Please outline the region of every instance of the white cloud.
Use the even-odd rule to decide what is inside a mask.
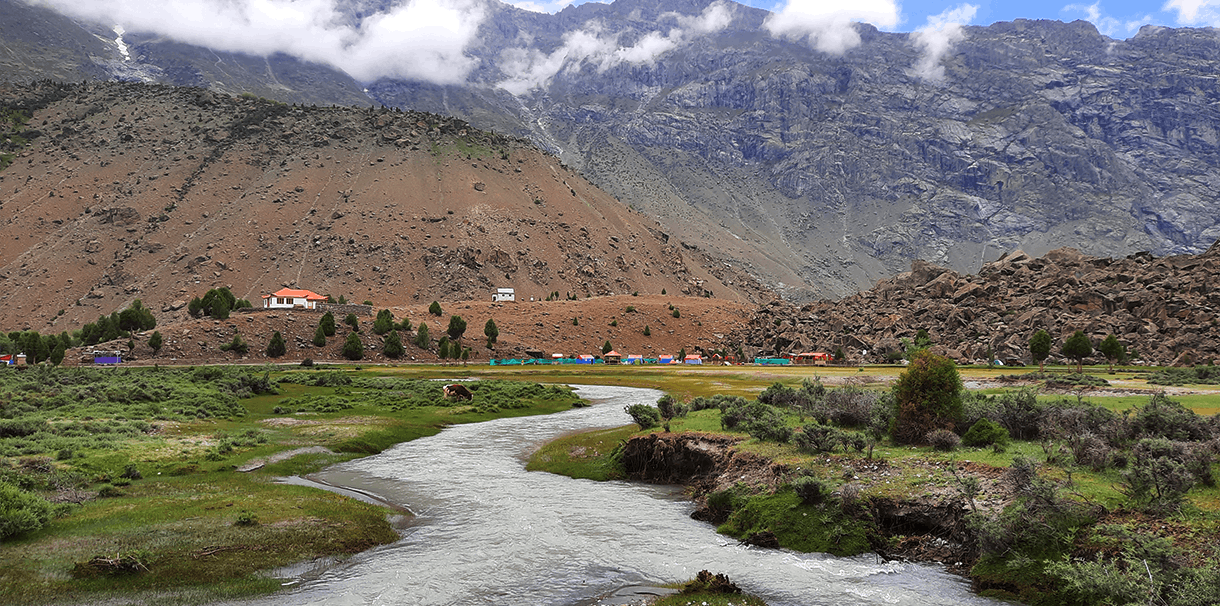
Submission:
[[[846,4],[840,0],[787,0],[783,7],[767,17],[764,26],[773,36],[797,40],[807,40],[812,47],[820,51],[832,54],[841,54],[860,44],[860,37],[853,24],[857,22],[867,22],[881,29],[893,29],[899,22],[899,8],[895,0],[860,0]]]
[[[1220,26],[1220,0],[1170,0],[1163,5],[1162,10],[1167,11],[1178,11],[1177,22],[1180,25],[1203,25]]]
[[[383,12],[366,17],[358,26],[347,22],[334,0],[42,0],[45,4],[69,16],[109,25],[119,24],[129,32],[155,33],[181,42],[227,51],[266,56],[278,52],[340,68],[359,80],[369,81],[382,77],[413,78],[442,84],[461,83],[477,63],[463,52],[475,37],[486,15],[475,0],[405,0]]]
[[[954,44],[965,37],[962,26],[971,22],[976,14],[979,6],[968,4],[963,4],[951,9],[947,9],[939,15],[927,17],[927,24],[912,35],[913,42],[922,49],[922,54],[912,70],[915,75],[921,78],[933,81],[942,81],[945,76],[945,69],[941,62],[951,49]]]
[[[533,48],[518,47],[509,49],[501,53],[498,66],[507,77],[497,85],[515,95],[522,95],[533,89],[543,87],[562,71],[578,71],[583,65],[593,65],[600,73],[620,64],[651,65],[666,53],[688,42],[692,36],[709,34],[726,28],[732,20],[733,10],[727,2],[719,1],[710,5],[698,16],[689,16],[671,12],[661,15],[658,21],[673,20],[677,25],[666,32],[654,31],[645,33],[630,46],[619,45],[620,34],[607,33],[601,21],[588,21],[581,29],[564,35],[562,45],[548,54]]]
[[[1141,18],[1123,22],[1116,18],[1106,15],[1103,11],[1100,0],[1090,5],[1072,4],[1064,6],[1061,12],[1070,14],[1075,13],[1080,13],[1097,28],[1100,33],[1110,37],[1117,37],[1127,34],[1133,34],[1143,25],[1152,21],[1152,16],[1148,15]]]

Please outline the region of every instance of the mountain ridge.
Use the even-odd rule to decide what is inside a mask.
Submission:
[[[915,65],[923,56],[915,34],[882,32],[864,23],[851,26],[861,43],[838,56],[815,50],[807,42],[777,38],[762,28],[768,12],[732,3],[701,1],[586,3],[546,16],[488,0],[477,4],[488,16],[465,54],[475,63],[464,85],[384,79],[362,84],[335,70],[280,55],[257,57],[213,52],[142,33],[128,34],[135,65],[148,65],[147,77],[299,102],[375,103],[457,116],[481,128],[527,137],[616,197],[661,222],[667,232],[796,301],[852,294],[904,269],[918,257],[964,273],[1017,248],[1036,255],[1067,245],[1097,256],[1200,253],[1220,236],[1220,217],[1212,184],[1220,181],[1220,106],[1215,74],[1220,67],[1220,43],[1211,29],[1145,27],[1129,40],[1108,39],[1087,22],[1017,21],[961,28],[961,37],[931,64],[944,70],[943,78],[928,77]],[[79,58],[81,78],[99,71],[126,78],[98,27],[57,17],[30,18],[31,29],[93,28],[89,56],[111,55],[105,62]],[[385,1],[341,4],[353,24],[391,5]],[[646,41],[659,43],[664,52],[629,61]],[[12,45],[11,54],[44,58],[49,51]],[[0,0],[25,12],[39,11],[15,0]],[[37,73],[38,61],[23,60],[24,73]],[[578,37],[593,46],[580,50],[573,41]]]

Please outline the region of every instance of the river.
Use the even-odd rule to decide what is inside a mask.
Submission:
[[[581,386],[578,393],[594,406],[548,415],[497,420],[448,428],[439,434],[398,445],[378,455],[336,465],[316,475],[320,481],[369,493],[415,512],[401,540],[337,563],[297,569],[285,574],[285,590],[254,603],[273,605],[586,605],[623,586],[688,580],[703,569],[726,574],[745,590],[766,599],[771,606],[999,604],[969,593],[968,583],[931,565],[880,562],[874,555],[848,558],[746,547],[689,517],[694,505],[676,488],[620,482],[595,482],[524,470],[525,457],[539,444],[574,430],[624,425],[631,420],[623,411],[624,405],[656,402],[660,391],[619,387]]]

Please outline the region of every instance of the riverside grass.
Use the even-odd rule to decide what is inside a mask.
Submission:
[[[56,415],[34,415],[34,421],[81,429],[54,449],[11,450],[0,459],[0,480],[29,475],[30,489],[50,493],[54,484],[80,484],[87,493],[109,486],[116,496],[68,506],[44,529],[7,540],[0,547],[0,595],[13,604],[118,600],[192,604],[272,592],[279,582],[251,572],[318,557],[339,557],[394,539],[390,511],[316,490],[272,483],[275,476],[303,474],[401,442],[437,432],[445,425],[567,409],[575,398],[533,402],[529,407],[480,411],[470,406],[424,406],[392,411],[368,403],[384,400],[375,391],[349,384],[320,386],[284,381],[319,371],[365,380],[509,379],[527,382],[620,385],[663,389],[686,398],[723,393],[753,397],[776,381],[798,386],[804,378],[848,379],[879,388],[902,372],[900,367],[853,368],[647,367],[320,366],[311,371],[289,367],[226,367],[72,370],[58,377],[42,366],[11,375],[0,369],[0,393],[5,393],[5,417],[23,406],[38,413],[33,396],[46,387],[58,405]],[[594,467],[586,477],[613,477],[613,465],[597,460],[635,430],[633,425],[581,443],[578,456],[568,455],[565,465]],[[71,575],[75,564],[97,555],[132,555],[153,564],[147,574],[119,576]],[[838,455],[820,463],[773,444],[747,443],[742,446],[781,461],[808,461],[811,467],[832,477],[843,472]],[[306,445],[328,446],[334,452],[301,454],[246,474],[233,471],[236,465]],[[881,446],[876,453],[896,465],[909,465],[912,477],[934,453]],[[672,422],[674,431],[719,431],[718,414],[702,411]],[[896,496],[923,486],[948,484],[947,474],[940,473],[887,487]],[[1004,453],[985,451],[958,452],[958,458],[1005,466],[1018,451]],[[1180,398],[1197,411],[1220,409],[1220,390]],[[1190,496],[1205,512],[1220,510],[1220,491],[1213,489]],[[286,410],[309,402],[308,395],[338,407],[330,412]],[[1002,369],[963,368],[965,381],[994,379]],[[1144,373],[1122,371],[1105,377],[1141,386]],[[162,389],[177,389],[181,398],[169,404],[155,401]],[[1113,483],[1101,478],[1090,491],[1114,495]],[[279,393],[255,394],[261,381],[278,382]],[[174,565],[189,560],[192,565],[210,567],[220,576],[199,576],[197,567]],[[122,478],[126,466],[134,463],[142,479]],[[292,424],[270,424],[270,419],[293,419]],[[106,377],[123,379],[111,387]]]
[[[281,583],[264,573],[278,567],[319,558],[340,558],[398,539],[394,526],[404,513],[311,488],[275,483],[275,477],[303,474],[439,431],[447,425],[567,410],[580,401],[566,388],[490,380],[468,383],[477,395],[475,404],[451,403],[440,397],[441,382],[431,381],[427,372],[397,373],[383,369],[329,368],[314,372],[260,367],[104,369],[40,369],[0,372],[0,399],[6,419],[0,420],[0,480],[55,500],[82,501],[55,505],[55,516],[41,529],[5,538],[0,548],[0,594],[7,605],[119,601],[194,604],[273,592]],[[243,473],[237,467],[310,446],[323,447]],[[135,562],[145,570],[133,574],[97,562]],[[386,406],[386,393],[409,405]]]

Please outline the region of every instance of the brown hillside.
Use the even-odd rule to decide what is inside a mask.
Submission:
[[[1155,258],[1145,252],[1118,259],[1090,257],[1070,248],[1057,249],[1038,259],[1017,251],[985,265],[977,275],[966,275],[917,260],[910,271],[880,282],[872,289],[837,301],[820,301],[800,308],[774,301],[753,316],[749,327],[731,338],[746,344],[746,353],[769,355],[816,350],[831,352],[841,346],[850,361],[880,362],[890,353],[901,349],[901,338],[913,339],[920,328],[928,330],[938,352],[964,362],[985,362],[989,348],[1002,361],[1031,363],[1027,342],[1038,329],[1048,330],[1053,340],[1051,361],[1062,361],[1059,349],[1066,338],[1081,329],[1095,345],[1112,333],[1143,362],[1165,365],[1220,359],[1220,290],[1220,243],[1203,254]],[[1104,364],[1104,358],[1097,352],[1091,361]]]
[[[474,362],[485,363],[488,358],[519,358],[534,349],[547,353],[599,355],[606,340],[620,353],[657,357],[660,353],[733,351],[738,343],[729,342],[728,335],[745,327],[753,308],[748,305],[701,297],[673,297],[658,295],[623,295],[570,301],[460,302],[444,304],[442,317],[429,315],[427,304],[391,308],[396,320],[411,319],[412,333],[400,335],[407,353],[396,362],[437,362],[436,341],[445,333],[451,315],[459,315],[468,322],[462,344],[471,348]],[[341,348],[350,330],[337,313],[337,332],[321,349],[310,344],[322,313],[317,311],[259,310],[232,314],[228,320],[193,319],[183,315],[157,326],[165,341],[161,351],[155,355],[147,345],[148,333],[137,337],[135,350],[125,358],[140,364],[169,364],[298,362],[308,357],[316,361],[344,361]],[[385,339],[372,333],[373,316],[359,317],[360,336],[366,352],[364,362],[395,363],[381,354]],[[127,349],[127,339],[116,342],[73,350],[64,358],[67,365],[75,365],[92,349]],[[264,353],[274,331],[280,331],[287,345],[287,355],[273,360]],[[411,343],[420,322],[426,322],[433,342],[427,352]],[[238,332],[251,350],[244,356],[219,350],[221,345],[230,342]],[[486,349],[483,329],[488,319],[494,320],[500,333],[494,351]],[[681,316],[674,319],[670,305],[679,310]],[[651,335],[642,335],[647,325]]]
[[[261,296],[287,285],[386,307],[488,298],[495,287],[515,287],[519,299],[542,298],[554,291],[582,298],[635,292],[714,297],[741,302],[771,298],[753,280],[668,239],[657,224],[587,183],[581,176],[522,141],[472,129],[458,120],[417,112],[291,106],[255,98],[229,97],[202,90],[117,83],[0,85],[0,109],[28,109],[33,118],[0,139],[16,157],[0,174],[0,274],[6,286],[0,311],[0,326],[49,333],[71,330],[141,299],[165,324],[182,318],[185,302],[221,285],[258,306]]]

